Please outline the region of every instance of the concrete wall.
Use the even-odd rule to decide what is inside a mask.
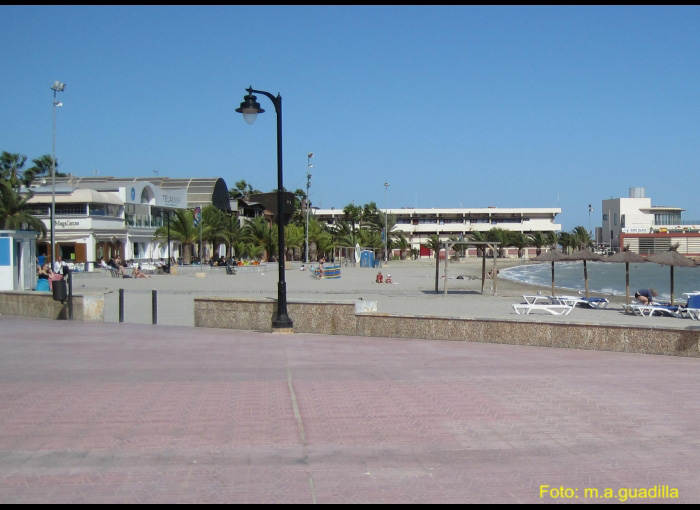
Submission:
[[[54,301],[52,292],[23,291],[1,291],[0,296],[0,314],[39,318],[68,320],[68,303],[63,304],[59,301]],[[73,320],[96,322],[104,321],[104,294],[84,295],[77,295],[73,294]]]
[[[337,303],[288,301],[288,314],[294,324],[294,332],[298,333],[355,336],[445,340],[539,346],[695,357],[700,357],[699,343],[700,329],[664,329],[648,326],[635,327],[568,323],[547,323],[516,320],[498,320],[451,318],[373,313],[355,313],[356,302],[341,302]],[[271,332],[271,321],[276,305],[276,300],[209,298],[195,300],[195,326]]]

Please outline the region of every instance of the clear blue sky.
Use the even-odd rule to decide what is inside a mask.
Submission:
[[[700,219],[697,181],[700,156],[700,6],[366,6],[0,6],[3,77],[0,98],[0,149],[34,158],[52,153],[52,82],[66,82],[57,114],[57,157],[62,171],[81,176],[120,176],[223,177],[230,188],[241,179],[266,192],[277,187],[275,112],[269,98],[257,96],[266,112],[250,127],[236,111],[248,86],[283,96],[284,185],[288,189],[306,188],[307,153],[314,152],[311,200],[322,208],[377,202],[388,207],[560,207],[563,230],[589,225],[588,203],[594,204],[591,226],[601,225],[601,199],[628,196],[629,187],[644,187],[653,204],[685,208],[684,219]]]

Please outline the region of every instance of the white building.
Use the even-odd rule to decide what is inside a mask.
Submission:
[[[679,244],[678,253],[691,254],[700,254],[700,220],[683,220],[681,216],[684,209],[678,207],[660,206],[652,206],[651,198],[647,197],[644,187],[629,188],[629,198],[613,198],[602,201],[602,226],[597,231],[596,237],[598,242],[609,247],[614,251],[618,251],[626,245],[632,251],[642,254],[650,254],[666,250],[673,244]]]
[[[51,205],[55,195],[54,235],[59,254],[66,262],[78,264],[94,263],[102,257],[106,260],[119,255],[125,260],[150,260],[168,257],[168,243],[155,242],[153,238],[155,230],[162,225],[167,225],[167,218],[174,210],[215,205],[226,210],[230,210],[227,187],[223,179],[115,178],[111,177],[85,178],[70,177],[57,177],[54,189],[43,179],[33,182],[31,188],[34,195],[28,202],[37,216],[43,220],[47,228],[47,239],[37,241],[37,253],[50,254]],[[170,253],[176,259],[181,256],[179,243],[171,240]]]
[[[561,213],[561,208],[505,208],[489,207],[487,208],[416,209],[409,208],[393,209],[378,209],[380,213],[386,213],[396,217],[396,225],[392,233],[402,232],[412,247],[421,250],[421,256],[428,255],[427,250],[421,246],[433,235],[438,235],[441,241],[446,241],[452,236],[467,238],[471,232],[485,232],[495,228],[528,234],[538,231],[548,232],[561,230],[561,225],[555,222],[556,215]],[[345,217],[342,209],[317,209],[313,211],[314,217],[331,225]]]

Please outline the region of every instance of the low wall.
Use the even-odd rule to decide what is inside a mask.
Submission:
[[[0,314],[52,319],[67,320],[69,315],[68,308],[68,300],[63,304],[59,301],[54,301],[52,292],[24,291],[0,291]],[[73,320],[96,322],[104,321],[104,294],[84,295],[73,294]]]
[[[700,331],[696,329],[664,329],[648,326],[637,327],[575,323],[549,323],[514,320],[474,319],[384,314],[373,312],[355,313],[355,302],[335,302],[289,301],[287,308],[296,333],[417,339],[444,340],[493,343],[666,355],[700,357]],[[263,331],[272,332],[271,321],[276,308],[276,300],[216,298],[195,298],[195,327],[203,327]]]

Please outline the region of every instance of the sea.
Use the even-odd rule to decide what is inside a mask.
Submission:
[[[658,301],[670,301],[671,277],[671,270],[669,266],[647,262],[629,265],[630,285],[630,293],[633,297],[635,291],[644,288],[654,288],[659,292]],[[608,295],[625,296],[625,263],[600,262],[588,261],[587,266],[589,292]],[[551,289],[551,262],[534,264],[525,264],[500,270],[498,277]],[[585,291],[583,261],[575,262],[555,262],[554,268],[555,286],[573,291]],[[674,301],[684,300],[683,292],[700,291],[700,267],[689,268],[674,267]]]

